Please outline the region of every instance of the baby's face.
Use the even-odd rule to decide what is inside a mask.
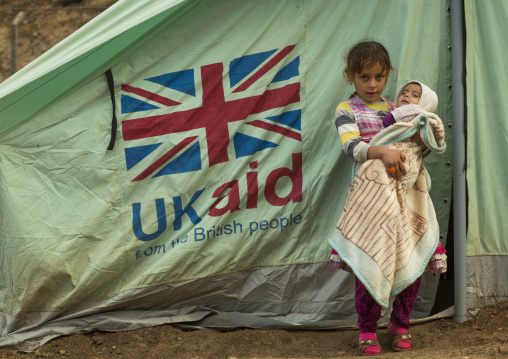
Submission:
[[[399,96],[396,100],[396,107],[403,106],[409,104],[418,104],[420,100],[422,91],[420,84],[416,83],[409,83],[402,89]]]

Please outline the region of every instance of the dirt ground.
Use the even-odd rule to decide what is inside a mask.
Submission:
[[[208,358],[212,359],[255,358],[350,358],[358,356],[355,344],[359,334],[355,330],[297,331],[271,330],[253,330],[245,329],[227,332],[220,332],[208,329],[185,331],[170,325],[165,325],[132,331],[112,333],[96,332],[88,334],[77,334],[54,339],[32,353],[19,353],[13,348],[0,348],[1,358],[85,358],[89,359],[108,358],[187,358]],[[508,358],[508,300],[482,309],[476,318],[460,324],[451,319],[440,319],[422,324],[413,325],[410,330],[414,340],[414,348],[411,352],[397,353],[390,349],[390,343],[386,329],[379,329],[378,338],[383,348],[381,357],[400,358],[462,358],[466,359],[487,358]]]
[[[52,47],[98,15],[118,0],[0,0],[0,83],[12,75],[13,71],[12,50],[12,43],[13,25],[14,20],[20,13],[24,14],[23,20],[17,26],[16,70],[19,70],[34,60]]]
[[[169,325],[126,332],[110,333],[99,332],[72,335],[55,339],[31,353],[20,353],[14,348],[0,348],[0,358],[141,358],[146,359],[157,358],[348,358],[357,356],[356,342],[358,335],[356,330],[303,331],[261,330],[245,329],[227,332],[208,330],[185,331]],[[26,17],[20,24],[18,30],[18,54],[17,69],[22,68],[67,36],[99,14],[117,0],[1,0],[0,5],[0,83],[12,74],[11,57],[11,24],[15,16],[22,10]],[[475,319],[459,324],[452,319],[442,319],[412,326],[410,331],[414,338],[414,351],[403,353],[397,353],[390,349],[390,343],[386,329],[380,329],[378,337],[383,348],[382,357],[405,358],[508,358],[508,301],[482,309]]]

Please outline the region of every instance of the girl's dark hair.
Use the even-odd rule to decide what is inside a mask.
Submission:
[[[388,51],[384,46],[378,42],[374,41],[361,41],[353,46],[349,51],[346,57],[346,68],[344,72],[346,78],[361,72],[365,65],[374,65],[378,63],[382,66],[384,71],[389,72],[396,69],[392,67]]]

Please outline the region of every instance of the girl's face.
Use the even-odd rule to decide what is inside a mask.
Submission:
[[[381,101],[381,95],[387,82],[389,75],[380,63],[375,63],[377,64],[364,66],[360,72],[353,75],[348,75],[348,81],[354,84],[357,94],[367,102]]]

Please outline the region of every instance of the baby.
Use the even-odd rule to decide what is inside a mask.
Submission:
[[[434,112],[438,103],[437,94],[424,84],[418,81],[410,81],[402,87],[396,98],[396,109],[390,112],[382,118],[385,128],[397,122],[409,122],[417,116],[426,112]]]

